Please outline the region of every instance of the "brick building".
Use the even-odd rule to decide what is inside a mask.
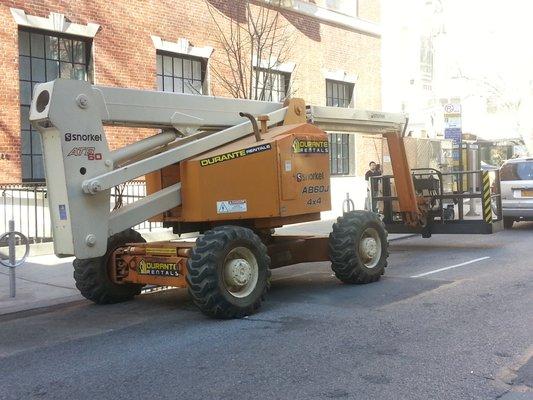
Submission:
[[[161,0],[147,1],[130,1],[0,0],[0,17],[3,22],[0,28],[0,100],[0,182],[40,181],[44,179],[39,134],[30,128],[27,118],[32,88],[37,83],[57,78],[88,79],[95,84],[101,85],[188,92],[198,94],[228,95],[210,72],[214,61],[223,62],[223,53],[219,47],[217,32],[209,7],[232,19],[239,20],[243,15],[244,1],[200,0],[178,1]],[[291,28],[292,49],[289,59],[276,71],[272,71],[274,86],[270,95],[274,100],[283,98],[290,82],[292,96],[305,98],[308,103],[380,110],[381,106],[379,0],[254,0],[251,7],[268,7],[281,12],[281,17]],[[331,132],[332,174],[344,179],[361,175],[368,158],[377,158],[381,151],[381,141],[367,140],[363,137]],[[107,129],[110,146],[120,147],[136,139],[131,133],[118,129]],[[149,133],[140,131],[135,134],[141,136]],[[360,164],[354,161],[358,158],[363,159]]]

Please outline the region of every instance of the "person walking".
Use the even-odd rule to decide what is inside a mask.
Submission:
[[[378,176],[382,175],[381,169],[377,167],[379,166],[373,160],[369,164],[369,170],[365,174],[365,180],[369,183],[367,187],[367,198],[365,204],[365,209],[371,211],[375,209],[377,201],[372,200],[372,208],[370,202],[371,195],[370,190],[372,189],[372,193],[376,193],[378,188],[378,184],[377,180],[371,180],[370,178],[374,176]],[[372,183],[372,187],[370,185],[370,180]]]

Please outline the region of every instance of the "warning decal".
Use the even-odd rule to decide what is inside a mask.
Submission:
[[[247,211],[247,204],[246,200],[231,200],[227,201],[217,201],[217,213],[220,214],[234,213],[245,212]]]

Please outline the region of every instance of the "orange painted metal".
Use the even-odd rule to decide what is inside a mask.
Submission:
[[[170,222],[210,222],[240,220],[257,221],[257,225],[265,227],[281,226],[280,218],[291,217],[292,223],[319,219],[319,212],[330,210],[329,148],[326,134],[313,125],[304,123],[271,128],[263,137],[263,141],[257,142],[252,135],[186,161],[166,168],[147,178],[147,186],[148,194],[181,181],[182,185],[182,205],[170,210],[156,220]],[[223,209],[225,204],[231,204],[232,210]],[[272,218],[272,224],[268,224],[268,218]]]
[[[109,269],[112,280],[118,284],[131,283],[147,285],[168,286],[182,288],[186,288],[187,261],[190,250],[195,246],[195,242],[173,241],[150,243],[135,243],[116,249],[110,260]],[[271,259],[271,269],[278,268],[284,266],[307,262],[329,261],[328,236],[279,236],[275,235],[266,239],[267,251]]]
[[[186,266],[187,258],[191,248],[196,244],[193,242],[182,242],[165,241],[163,242],[141,243],[132,244],[116,249],[111,258],[109,267],[112,279],[118,283],[126,283],[149,284],[161,286],[186,287],[186,277],[187,271]]]
[[[290,265],[307,262],[312,262],[329,261],[329,236],[273,236],[272,241],[267,247],[269,255],[271,259],[271,269],[277,268]]]
[[[397,131],[383,133],[387,140],[392,166],[399,211],[403,213],[405,222],[410,225],[416,225],[420,223],[422,218],[422,214],[420,207],[419,200],[416,195],[410,168],[409,167],[404,143],[403,139]]]
[[[283,125],[289,125],[301,123],[305,123],[307,119],[306,114],[306,105],[304,100],[299,98],[289,99],[285,100],[284,106],[288,108],[284,119]]]

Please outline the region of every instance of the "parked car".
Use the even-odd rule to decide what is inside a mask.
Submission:
[[[533,158],[517,158],[508,160],[504,163],[500,169],[502,204],[502,209],[504,221],[504,227],[508,229],[512,227],[515,221],[526,220],[533,220]]]

